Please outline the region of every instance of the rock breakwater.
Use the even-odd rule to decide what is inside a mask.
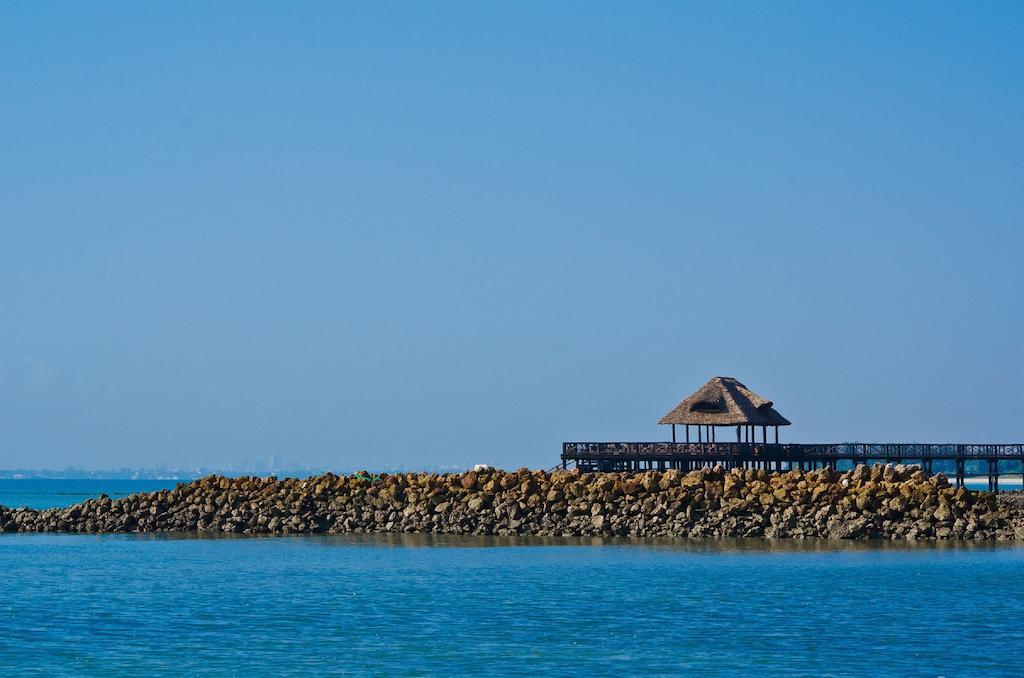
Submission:
[[[206,531],[253,534],[278,533],[410,532],[491,535],[749,537],[1024,540],[1024,511],[994,495],[951,487],[944,475],[930,476],[913,466],[857,466],[844,474],[827,469],[773,473],[760,470],[709,468],[690,472],[596,473],[491,470],[458,474],[409,474],[347,477],[330,474],[302,479],[209,476],[168,490],[113,499],[104,496],[69,507],[43,510],[0,508],[0,532],[111,532]]]

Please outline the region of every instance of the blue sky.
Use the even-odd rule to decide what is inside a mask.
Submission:
[[[562,440],[665,439],[658,418],[712,375],[732,375],[771,399],[794,424],[782,437],[797,441],[1018,441],[1023,439],[1024,6],[1019,3],[70,3],[6,2],[0,6],[0,467],[232,464],[270,456],[335,468],[491,463],[508,467],[555,465]]]

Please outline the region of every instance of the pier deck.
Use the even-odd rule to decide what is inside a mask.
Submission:
[[[665,470],[669,469],[690,470],[704,466],[722,465],[726,467],[761,468],[773,471],[796,469],[809,470],[826,466],[835,469],[838,462],[848,461],[853,464],[890,463],[919,463],[925,471],[931,473],[934,461],[952,461],[955,465],[955,483],[962,487],[966,474],[965,466],[968,461],[986,462],[989,491],[998,492],[999,462],[1020,461],[1024,470],[1024,443],[1004,444],[845,443],[824,444],[721,442],[564,442],[560,464],[566,469],[570,464],[585,471],[637,471],[653,469]]]

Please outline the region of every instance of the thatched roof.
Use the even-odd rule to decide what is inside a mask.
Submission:
[[[681,424],[723,426],[740,425],[769,426],[785,426],[791,423],[775,410],[772,402],[751,391],[744,385],[732,377],[714,377],[695,393],[681,402],[660,420],[658,424]]]

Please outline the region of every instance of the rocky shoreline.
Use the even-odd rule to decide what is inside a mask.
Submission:
[[[690,472],[596,473],[491,470],[458,474],[422,474],[336,476],[332,474],[301,479],[208,476],[170,490],[137,494],[114,500],[104,496],[65,508],[37,510],[0,507],[0,532],[213,532],[255,534],[381,532],[490,535],[676,537],[722,537],[1024,540],[1024,507],[1018,499],[951,487],[944,475],[928,476],[915,466],[859,466],[842,474],[828,469],[774,473],[758,470],[710,468]]]

